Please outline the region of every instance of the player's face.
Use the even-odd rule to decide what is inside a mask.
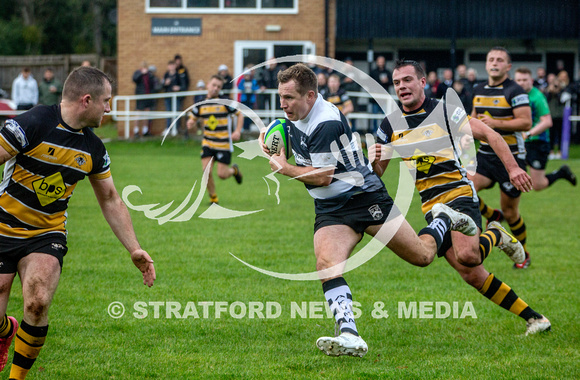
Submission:
[[[100,96],[95,98],[91,97],[90,102],[90,106],[87,119],[87,124],[86,126],[94,128],[100,127],[103,118],[105,114],[111,112],[110,103],[112,96],[111,86],[107,81],[105,85],[104,92]]]
[[[279,84],[278,89],[282,109],[286,114],[287,118],[292,121],[297,121],[305,118],[311,110],[311,106],[309,103],[315,101],[316,94],[312,91],[308,91],[305,95],[301,95],[296,88],[296,83],[293,79],[288,82]]]
[[[212,78],[208,84],[207,87],[208,93],[207,97],[210,98],[217,98],[223,86],[223,82],[218,79],[214,78]]]
[[[533,86],[533,80],[530,74],[528,74],[516,72],[515,75],[515,80],[519,86],[520,85],[526,92],[530,92]]]
[[[506,79],[512,65],[508,60],[508,56],[506,52],[497,50],[491,50],[487,55],[486,66],[486,70],[490,78],[494,80],[501,80]]]
[[[424,88],[426,84],[426,78],[418,78],[418,77],[413,66],[404,66],[397,69],[393,72],[393,82],[396,94],[405,111],[412,111],[421,106],[425,98]]]

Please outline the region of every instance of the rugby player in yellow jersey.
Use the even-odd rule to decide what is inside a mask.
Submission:
[[[130,254],[134,264],[142,272],[144,284],[152,286],[155,279],[155,271],[152,259],[139,245],[126,207],[116,191],[109,168],[110,160],[104,145],[91,129],[99,127],[105,113],[110,112],[111,80],[101,71],[92,67],[79,67],[70,74],[65,82],[60,105],[39,106],[8,121],[0,133],[0,164],[5,164],[3,181],[0,185],[0,316],[0,371],[6,365],[10,344],[16,334],[15,351],[9,379],[24,379],[44,344],[48,329],[48,312],[60,278],[64,257],[67,252],[66,213],[68,202],[78,181],[88,177],[104,216],[114,233]],[[17,272],[22,283],[23,317],[19,327],[17,320],[6,313],[11,287]]]
[[[233,149],[232,140],[237,142],[240,138],[244,120],[243,115],[236,109],[225,105],[208,103],[193,107],[188,119],[187,126],[188,130],[194,129],[194,134],[197,130],[197,119],[203,120],[203,136],[201,157],[202,167],[205,172],[207,165],[211,165],[207,184],[207,188],[210,198],[210,203],[218,203],[219,201],[216,191],[213,176],[213,166],[215,161],[218,161],[217,172],[219,179],[227,179],[233,175],[238,184],[242,184],[242,174],[237,164],[230,166]],[[217,99],[230,99],[228,98],[220,98],[220,92],[225,81],[219,75],[213,75],[208,83],[207,88],[208,92],[206,100]],[[236,129],[231,133],[234,116],[237,116],[237,120]]]
[[[486,60],[486,70],[488,74],[488,81],[475,86],[473,92],[473,104],[472,117],[479,119],[489,127],[500,133],[509,146],[513,156],[522,169],[526,169],[525,157],[526,153],[522,132],[528,131],[532,126],[532,117],[528,94],[514,81],[509,78],[509,72],[512,67],[510,53],[503,47],[494,47],[488,52]],[[496,154],[484,140],[482,140],[477,155],[477,171],[472,179],[477,192],[481,190],[493,187],[497,181],[500,188],[500,203],[503,216],[508,223],[512,233],[522,244],[526,252],[526,259],[521,268],[525,268],[529,263],[529,255],[526,248],[526,226],[519,210],[521,191],[511,184],[507,173]],[[499,220],[498,213],[493,214],[493,210],[486,209],[482,201],[479,206],[483,216],[490,220]]]
[[[442,203],[471,217],[481,230],[481,217],[476,193],[471,182],[466,176],[466,171],[457,159],[457,152],[445,152],[452,148],[451,140],[447,140],[448,144],[440,145],[441,141],[450,138],[447,126],[437,124],[445,117],[429,117],[445,110],[438,100],[426,98],[424,90],[426,83],[425,73],[417,61],[397,61],[393,73],[393,82],[396,93],[401,103],[402,113],[386,116],[377,133],[380,144],[373,145],[369,154],[375,172],[382,177],[389,163],[383,144],[389,143],[396,151],[402,152],[401,157],[417,169],[416,186],[420,193],[423,205],[422,209],[428,222],[432,220],[431,209],[435,203]],[[510,256],[520,256],[515,261],[524,259],[524,253],[520,244],[498,223],[492,223],[487,231],[481,235],[469,236],[452,231],[447,232],[443,243],[438,252],[439,257],[444,256],[448,262],[461,276],[468,283],[489,299],[527,321],[527,334],[548,330],[551,322],[533,310],[507,285],[485,270],[482,264],[493,246],[498,245]],[[451,114],[461,116],[451,120],[461,127],[467,127],[468,122],[474,137],[487,140],[507,169],[511,183],[522,191],[530,191],[532,179],[517,164],[502,137],[477,119],[469,119],[462,109],[456,109]]]

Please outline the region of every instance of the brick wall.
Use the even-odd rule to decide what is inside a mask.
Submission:
[[[156,66],[158,70],[157,75],[161,77],[166,70],[166,63],[177,53],[182,54],[184,65],[188,68],[191,79],[190,90],[194,90],[195,83],[200,79],[207,81],[210,76],[217,72],[217,67],[222,63],[227,65],[232,73],[234,65],[234,42],[238,40],[280,41],[293,40],[307,40],[315,42],[317,55],[323,55],[325,38],[324,21],[324,10],[325,0],[299,0],[298,15],[251,15],[229,14],[145,14],[145,0],[124,0],[118,2],[118,62],[117,93],[123,95],[134,94],[134,84],[131,79],[134,71],[138,69],[143,60]],[[151,36],[151,20],[153,18],[202,18],[202,36]],[[329,56],[334,56],[334,18],[335,11],[334,0],[330,0],[331,9],[329,30],[330,34]],[[276,24],[281,26],[281,32],[265,32],[265,24]],[[158,122],[153,129],[158,132],[162,130],[164,123]]]

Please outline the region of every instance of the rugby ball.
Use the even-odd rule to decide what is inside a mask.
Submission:
[[[272,121],[268,126],[265,133],[264,138],[264,143],[267,147],[272,155],[281,153],[281,148],[284,147],[286,153],[286,157],[289,158],[292,156],[292,152],[289,131],[289,121],[283,118],[279,118]]]

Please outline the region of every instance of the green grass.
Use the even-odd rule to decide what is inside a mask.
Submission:
[[[363,358],[328,358],[315,347],[316,338],[333,333],[333,318],[291,318],[291,303],[324,302],[320,283],[281,280],[261,274],[236,261],[228,252],[267,270],[293,273],[314,271],[315,262],[312,245],[313,203],[302,184],[278,176],[282,184],[279,205],[262,177],[271,171],[265,159],[248,160],[235,158],[244,172],[244,185],[238,186],[233,179],[216,182],[221,206],[236,210],[264,210],[245,217],[222,220],[200,219],[199,215],[208,208],[207,194],[191,221],[160,225],[140,212],[130,211],[141,243],[154,259],[158,278],[152,289],[144,286],[138,271],[103,219],[88,181],[83,181],[76,190],[69,209],[69,247],[60,284],[50,312],[50,326],[48,339],[28,378],[35,379],[82,379],[309,378],[477,379],[506,378],[556,379],[580,377],[579,360],[580,338],[578,260],[580,213],[579,190],[562,181],[542,192],[523,195],[521,209],[528,227],[528,247],[533,256],[532,266],[526,271],[514,271],[505,255],[495,249],[484,264],[536,310],[547,315],[553,323],[553,332],[524,338],[525,321],[488,301],[463,281],[442,258],[427,268],[414,268],[385,249],[366,264],[345,275],[363,314],[357,320],[358,329],[369,345],[369,353]],[[170,140],[161,147],[158,140],[131,143],[115,141],[106,144],[112,160],[112,170],[119,193],[128,185],[139,185],[143,194],[134,193],[129,199],[135,204],[166,203],[175,200],[171,210],[178,206],[197,180],[196,195],[201,177],[198,142]],[[398,302],[458,302],[460,313],[466,302],[471,302],[478,318],[417,319],[397,317]],[[227,312],[216,319],[213,306],[205,319],[200,301],[233,303],[274,302],[282,307],[278,318],[234,318]],[[140,319],[133,316],[135,302],[162,302],[195,303],[200,318],[167,316],[163,305],[156,319],[154,306],[147,306],[148,316]],[[22,301],[20,284],[15,280],[7,313],[22,319]],[[425,225],[416,195],[407,218],[417,231]],[[125,316],[113,320],[106,311],[113,301],[124,303]],[[394,197],[398,178],[393,164],[385,177],[390,192]],[[580,147],[573,147],[569,165],[580,174]],[[497,188],[481,193],[488,203],[497,207],[500,194]],[[378,319],[372,316],[375,302],[382,302],[390,317]],[[551,161],[548,170],[556,169],[562,162]],[[6,368],[0,378],[9,376]]]

